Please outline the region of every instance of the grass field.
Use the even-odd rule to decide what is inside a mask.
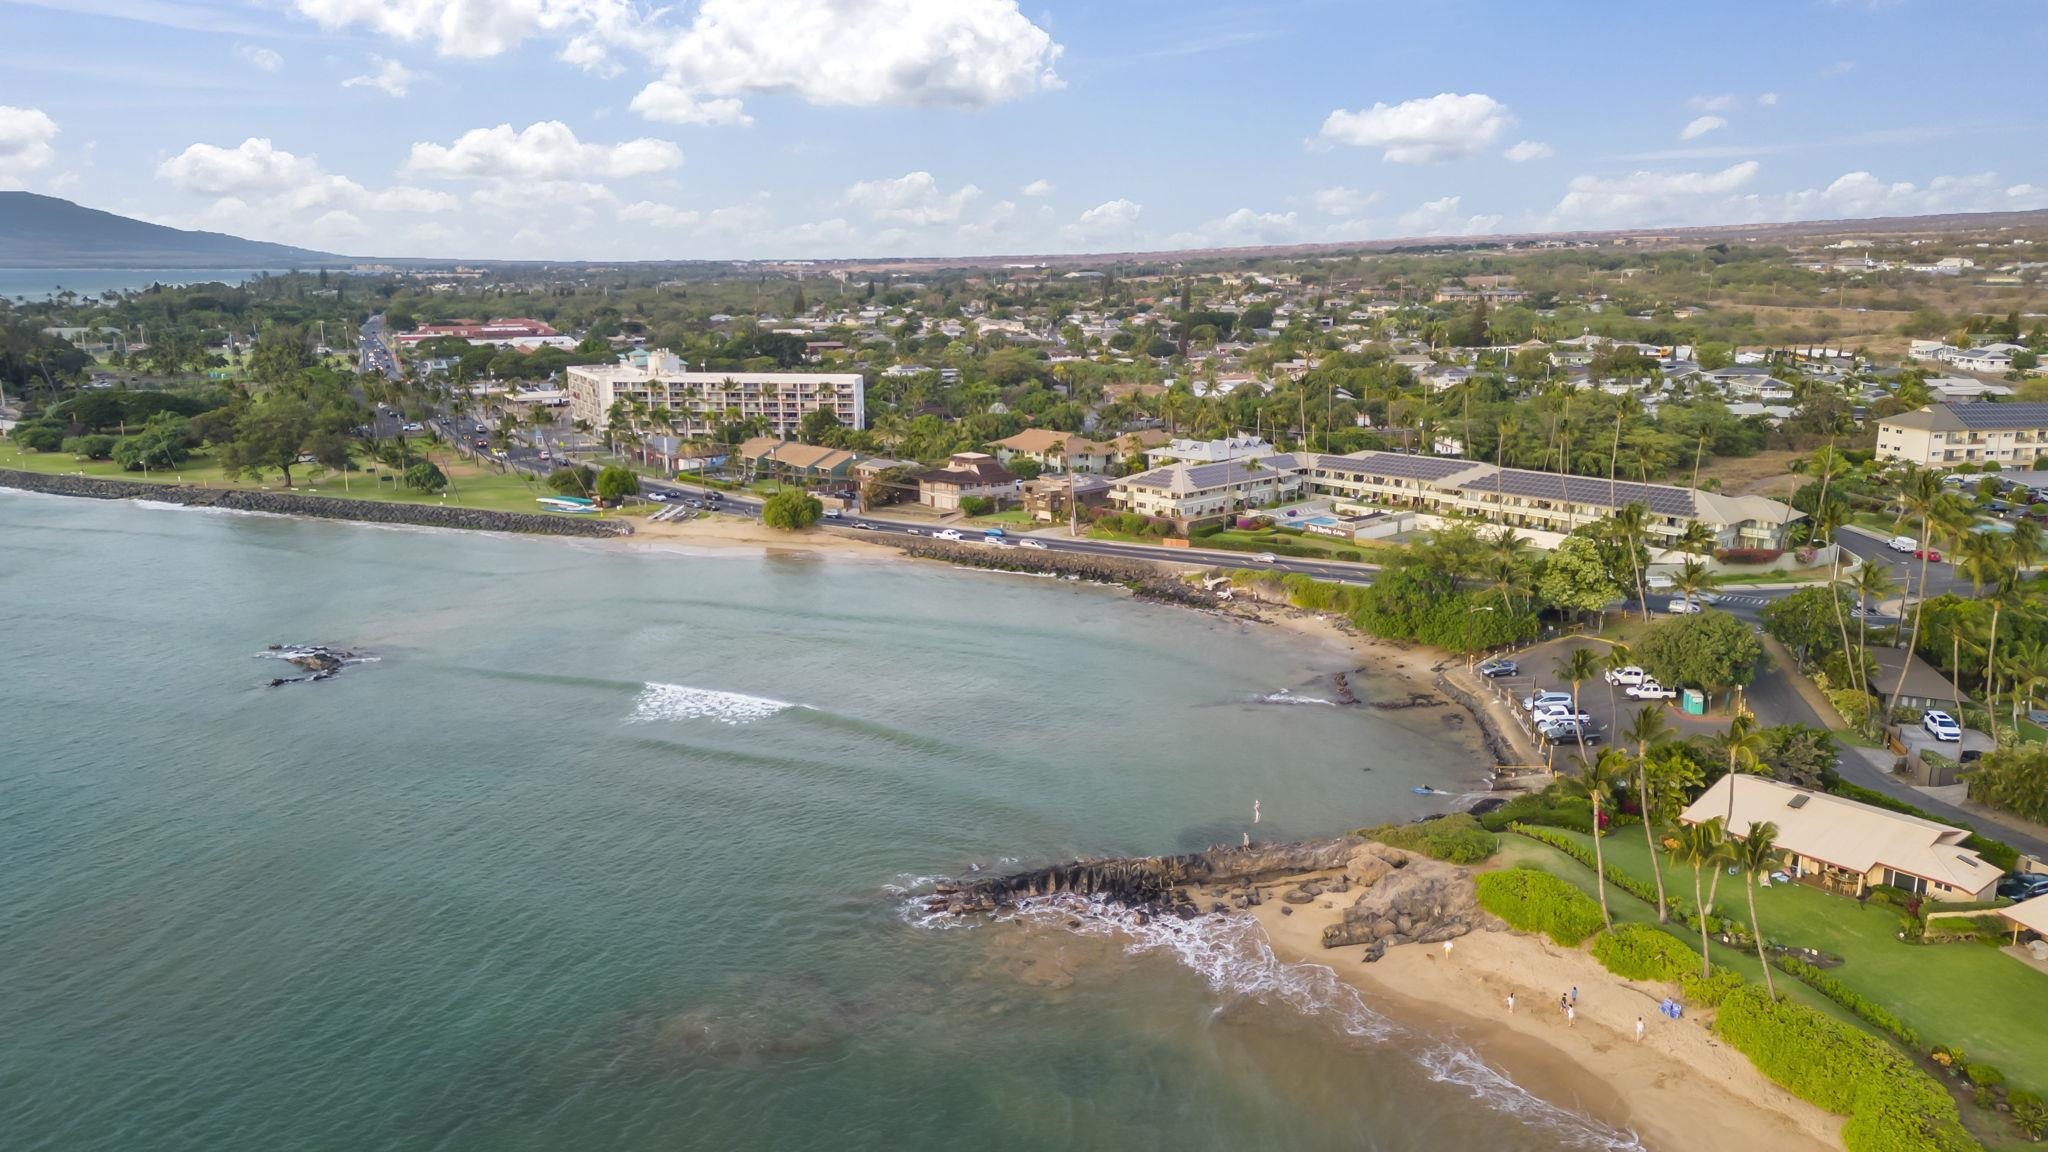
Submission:
[[[1829,973],[1847,987],[1890,1009],[1928,1043],[1962,1047],[1971,1060],[1998,1066],[2014,1085],[2038,1092],[2048,1091],[2048,976],[1982,943],[1919,945],[1898,940],[1899,913],[1794,884],[1757,890],[1757,907],[1765,938],[1787,944],[1817,948],[1842,956],[1846,962]],[[1602,840],[1608,866],[1647,880],[1652,872],[1640,828],[1623,828]],[[1511,835],[1503,838],[1515,854],[1592,891],[1591,870],[1545,846]],[[1618,919],[1654,920],[1654,909],[1633,897],[1610,888],[1608,900]],[[1751,979],[1762,978],[1753,952],[1741,952],[1715,944],[1716,960],[1741,969]],[[1747,919],[1739,878],[1724,877],[1718,901],[1723,911]],[[1693,873],[1665,860],[1666,887],[1691,899]],[[1781,971],[1773,974],[1779,988],[1812,1003],[1822,999]],[[1591,837],[1567,833],[1589,847]]]
[[[446,496],[427,496],[400,487],[392,470],[370,462],[348,477],[316,468],[295,468],[293,491],[303,494],[425,504],[443,504],[492,510],[536,513],[544,511],[536,502],[539,497],[553,494],[542,485],[514,473],[485,468],[444,449],[426,453],[451,480]],[[109,477],[139,482],[182,483],[209,487],[254,490],[284,490],[282,478],[272,473],[259,480],[229,480],[210,458],[197,455],[172,473],[128,473],[111,461],[83,461],[64,453],[25,452],[10,442],[0,441],[0,467],[49,474],[74,474]]]

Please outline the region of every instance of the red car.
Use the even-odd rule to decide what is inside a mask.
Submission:
[[[1935,549],[1926,549],[1922,550],[1914,550],[1913,559],[1922,559],[1937,563],[1942,562],[1943,558],[1940,552]]]

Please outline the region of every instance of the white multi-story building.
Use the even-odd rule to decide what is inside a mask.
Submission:
[[[613,365],[573,366],[565,370],[571,417],[601,428],[606,425],[615,402],[636,402],[667,412],[675,434],[685,437],[707,435],[723,422],[761,417],[770,433],[783,439],[795,438],[804,415],[820,409],[831,411],[841,424],[854,428],[865,427],[864,378],[858,373],[823,373],[688,371],[682,359],[665,350],[637,350]]]
[[[1977,403],[1932,405],[1879,420],[1876,453],[1879,459],[1902,460],[1924,467],[1947,467],[1962,463],[1993,461],[2028,469],[2038,457],[2048,456],[2048,404],[2032,403]]]

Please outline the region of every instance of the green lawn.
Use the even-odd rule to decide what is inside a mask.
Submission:
[[[544,512],[536,502],[539,497],[554,494],[544,486],[514,473],[481,468],[444,449],[427,453],[450,477],[451,487],[446,496],[425,496],[399,487],[390,468],[366,461],[361,470],[346,477],[316,469],[294,468],[294,491],[304,494],[411,503],[437,504],[532,513]],[[111,461],[81,461],[66,453],[38,453],[23,451],[10,442],[0,441],[0,468],[52,474],[79,474],[152,482],[193,484],[221,488],[282,490],[282,477],[269,473],[262,481],[228,480],[216,462],[198,455],[172,473],[130,474]]]
[[[1844,957],[1844,964],[1830,972],[1847,987],[1888,1007],[1928,1043],[1960,1046],[1973,1061],[1995,1064],[2018,1086],[2038,1092],[2048,1091],[2048,976],[1982,943],[1915,945],[1898,940],[1899,912],[1876,905],[1864,905],[1802,885],[1777,885],[1757,891],[1757,907],[1766,938],[1793,945],[1815,947]],[[1652,874],[1640,827],[1627,827],[1602,839],[1608,865],[1647,880]],[[1532,849],[1552,858],[1545,867],[1591,890],[1592,872],[1567,856],[1511,834],[1503,838],[1518,854]],[[1747,911],[1738,879],[1724,876],[1718,902],[1723,911],[1746,920]],[[1609,906],[1628,919],[1654,919],[1654,911],[1633,896],[1609,890]],[[1664,859],[1667,889],[1691,897],[1693,874]],[[1750,979],[1760,979],[1753,952],[1738,963],[1735,951],[1715,944],[1716,960],[1742,969]],[[1811,1003],[1821,998],[1779,971],[1773,974],[1782,992],[1789,986]],[[1590,837],[1567,833],[1590,846]]]
[[[1036,522],[1028,511],[1021,509],[1008,509],[987,515],[971,518],[968,523],[979,526],[1033,527]]]
[[[1758,573],[1720,574],[1716,579],[1717,586],[1735,586],[1759,584],[1824,582],[1831,578],[1829,566],[1821,565],[1788,571],[1781,568]]]

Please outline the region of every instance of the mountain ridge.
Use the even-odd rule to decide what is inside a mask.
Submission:
[[[334,266],[349,263],[348,258],[293,246],[248,240],[223,233],[175,229],[76,204],[67,200],[28,192],[0,191],[0,268],[124,268],[167,269],[236,267],[275,268]]]

